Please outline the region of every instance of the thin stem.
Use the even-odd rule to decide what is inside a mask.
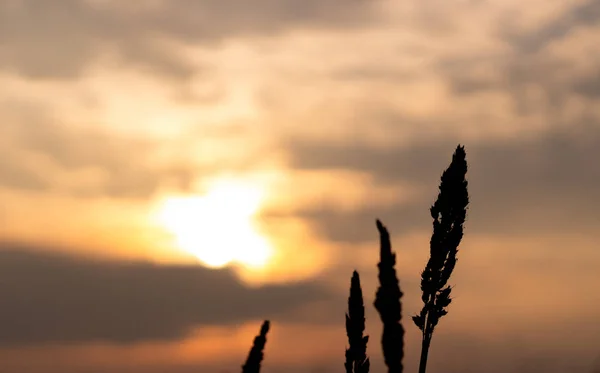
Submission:
[[[426,369],[428,357],[428,354],[431,341],[432,334],[427,333],[429,334],[423,336],[421,353],[420,360],[419,369],[419,373],[426,373]]]

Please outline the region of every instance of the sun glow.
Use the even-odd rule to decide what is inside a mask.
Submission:
[[[219,182],[212,185],[204,196],[194,197],[172,197],[165,200],[160,212],[160,219],[163,225],[175,236],[177,243],[181,249],[192,254],[205,264],[212,267],[222,267],[231,263],[237,263],[250,268],[260,268],[266,265],[272,253],[272,249],[268,240],[257,231],[254,220],[263,199],[263,191],[258,188],[234,182]]]

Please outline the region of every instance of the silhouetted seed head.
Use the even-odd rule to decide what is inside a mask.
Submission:
[[[269,330],[270,324],[269,320],[265,320],[261,327],[260,334],[256,336],[254,340],[253,345],[249,353],[246,363],[242,367],[242,373],[259,373],[260,371],[261,363],[264,357],[263,352],[266,342],[266,336]]]
[[[442,174],[438,197],[430,209],[431,216],[433,220],[433,231],[430,242],[430,257],[421,275],[421,284],[423,307],[419,314],[412,316],[413,323],[422,331],[423,337],[422,351],[419,372],[425,373],[428,350],[432,334],[441,317],[447,314],[447,308],[451,302],[451,287],[446,285],[456,265],[458,248],[463,236],[463,227],[469,202],[468,191],[466,153],[463,146],[458,145],[453,155],[450,165]]]
[[[426,326],[426,318],[437,321],[448,312],[444,309],[451,303],[450,293],[452,288],[445,287],[456,264],[458,247],[463,236],[463,225],[465,221],[469,200],[467,187],[468,183],[465,178],[467,171],[466,153],[463,147],[459,145],[453,155],[451,164],[442,174],[438,197],[430,210],[433,221],[433,231],[430,243],[430,258],[421,276],[422,299],[424,306],[420,314],[412,317],[416,326],[423,331]]]
[[[368,336],[363,336],[365,325],[364,306],[360,278],[358,272],[354,271],[351,280],[350,294],[348,300],[348,312],[346,315],[346,330],[350,347],[346,351],[346,355],[345,367],[347,373],[368,373],[370,364],[369,360],[366,356],[366,349],[368,340]]]
[[[376,222],[380,237],[380,261],[378,264],[379,271],[378,276],[380,285],[376,293],[374,305],[378,312],[383,323],[382,344],[382,349],[385,362],[388,368],[388,373],[401,373],[403,369],[402,362],[404,353],[403,349],[404,345],[404,331],[401,321],[401,298],[403,294],[400,289],[399,283],[395,269],[396,259],[395,255],[392,251],[389,233],[384,225],[378,219]]]

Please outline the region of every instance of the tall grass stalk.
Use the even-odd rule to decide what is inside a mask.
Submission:
[[[403,294],[401,291],[395,269],[396,259],[395,255],[392,251],[390,239],[387,228],[378,220],[376,222],[380,237],[380,261],[378,264],[379,271],[378,276],[380,285],[376,293],[374,305],[378,312],[383,323],[382,344],[382,350],[385,363],[388,368],[388,373],[402,373],[403,369],[402,363],[404,352],[404,331],[401,321],[401,298]]]
[[[345,364],[346,373],[369,373],[370,363],[366,355],[368,336],[362,336],[365,329],[365,316],[362,292],[358,271],[354,271],[351,279],[350,294],[348,300],[348,312],[346,315],[346,332],[348,337],[349,347],[346,351],[345,355],[346,359]]]
[[[430,242],[430,257],[421,276],[421,284],[423,307],[420,313],[412,317],[415,324],[422,332],[422,346],[419,369],[419,373],[425,373],[428,355],[433,332],[441,317],[447,314],[447,308],[451,301],[450,295],[451,287],[446,285],[456,264],[458,248],[463,236],[463,226],[469,201],[467,188],[468,184],[465,178],[467,171],[466,153],[463,147],[459,145],[453,155],[451,163],[441,176],[441,182],[437,199],[430,210],[433,221],[433,231]]]
[[[263,351],[265,347],[266,341],[266,336],[269,330],[270,324],[268,320],[265,320],[261,327],[260,334],[255,337],[254,340],[253,345],[250,351],[245,364],[242,367],[242,373],[260,373],[261,363],[264,356]]]

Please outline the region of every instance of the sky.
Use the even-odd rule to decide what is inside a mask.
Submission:
[[[600,217],[600,166],[600,0],[147,0],[139,3],[110,0],[0,0],[0,311],[0,373],[139,373],[238,372],[263,319],[271,319],[263,372],[342,373],[346,344],[344,318],[352,270],[359,270],[364,291],[372,372],[384,371],[379,342],[382,326],[372,304],[377,284],[378,238],[374,220],[379,217],[390,230],[403,297],[407,371],[417,371],[421,335],[409,318],[420,309],[419,277],[428,257],[431,220],[429,209],[437,194],[440,177],[458,143],[466,145],[471,205],[452,280],[454,301],[434,333],[427,372],[589,373],[600,368]]]

